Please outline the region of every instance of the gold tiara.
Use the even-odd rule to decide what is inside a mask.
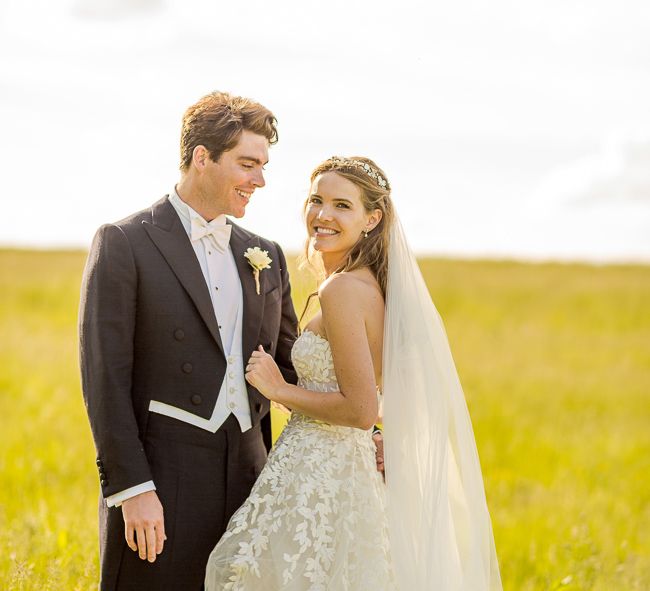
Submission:
[[[372,179],[382,188],[388,190],[389,186],[387,181],[378,171],[368,163],[358,160],[347,158],[343,158],[336,156],[329,158],[330,162],[337,167],[353,167],[359,169]]]

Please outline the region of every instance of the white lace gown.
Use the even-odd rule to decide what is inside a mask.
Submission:
[[[268,460],[249,497],[233,516],[225,533],[208,559],[205,585],[206,591],[272,590],[295,591],[379,591],[395,589],[390,557],[385,507],[385,484],[376,469],[374,444],[370,432],[348,427],[334,426],[294,412],[269,456]],[[324,338],[305,330],[293,346],[292,359],[299,378],[299,386],[309,390],[323,392],[338,390],[329,343]]]

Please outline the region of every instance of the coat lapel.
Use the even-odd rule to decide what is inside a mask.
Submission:
[[[247,248],[257,246],[255,239],[235,224],[231,224],[232,228],[230,244],[242,286],[243,298],[242,351],[245,358],[258,346],[258,339],[260,332],[263,314],[265,289],[264,272],[260,273],[260,295],[257,294],[253,272],[253,268],[249,264],[244,255]]]
[[[152,206],[152,224],[144,221],[143,225],[149,236],[161,253],[194,303],[199,313],[222,352],[224,351],[213,306],[205,280],[195,253],[187,234],[174,208],[166,197]]]

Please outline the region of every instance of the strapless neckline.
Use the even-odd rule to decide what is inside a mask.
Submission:
[[[312,330],[307,328],[305,328],[302,332],[301,334],[308,333],[310,334],[329,345],[329,343],[328,339]]]
[[[331,389],[338,390],[338,385],[333,364],[331,346],[327,338],[306,327],[299,336],[296,342],[297,345],[303,338],[311,337],[312,341],[319,344],[320,348],[325,350],[317,357],[320,357],[321,370],[325,366],[329,366],[329,381],[331,385]],[[300,380],[300,385],[309,389],[314,389],[318,391],[322,391],[322,385],[315,386],[314,382],[309,383],[308,373],[303,366],[302,371],[297,366],[298,373]],[[301,364],[302,358],[300,350],[292,351],[292,359],[295,364]],[[381,407],[383,401],[380,387],[376,384],[376,389],[380,406]],[[327,379],[323,380],[321,375],[319,382],[328,381]],[[302,348],[298,345],[297,349]]]

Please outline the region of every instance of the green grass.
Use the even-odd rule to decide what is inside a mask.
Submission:
[[[650,266],[529,265],[509,262],[426,260],[421,264],[435,302],[443,315],[473,418],[505,589],[515,591],[560,589],[609,591],[650,590]],[[79,283],[85,255],[79,252],[0,251],[0,589],[78,590],[96,589],[97,573],[96,505],[98,489],[93,447],[80,392],[77,364],[76,323]],[[296,305],[299,311],[312,286],[296,273],[294,281]]]

